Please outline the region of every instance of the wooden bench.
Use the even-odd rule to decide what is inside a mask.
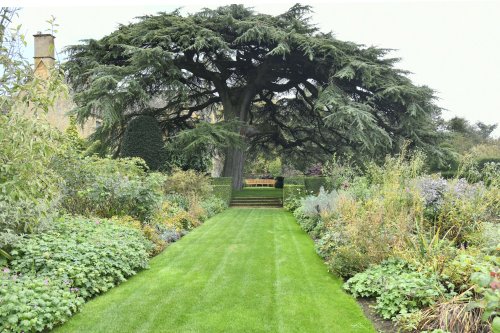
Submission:
[[[275,185],[276,180],[272,179],[245,179],[245,185],[250,187],[255,186],[261,186],[274,187]]]

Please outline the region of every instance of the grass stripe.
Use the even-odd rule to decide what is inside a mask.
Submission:
[[[255,332],[375,332],[370,322],[365,318],[356,302],[341,290],[341,281],[331,276],[319,257],[315,254],[313,243],[297,224],[292,215],[281,209],[238,209],[234,208],[214,217],[151,260],[150,269],[141,272],[120,286],[88,302],[80,313],[54,331],[64,332]]]

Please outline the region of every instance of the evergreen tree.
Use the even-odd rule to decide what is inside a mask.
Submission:
[[[155,118],[150,116],[141,115],[134,118],[127,124],[121,148],[120,155],[123,157],[139,157],[143,159],[151,170],[157,170],[161,168],[163,163],[163,142],[161,130]]]
[[[76,92],[77,114],[82,121],[96,109],[102,112],[104,123],[96,137],[116,146],[120,139],[127,119],[141,113],[155,115],[164,131],[170,135],[180,130],[193,128],[206,112],[221,110],[225,121],[238,121],[241,125],[237,132],[247,143],[246,148],[227,147],[223,175],[233,177],[234,187],[241,187],[245,149],[269,148],[293,159],[321,159],[334,153],[347,153],[375,157],[398,151],[404,140],[411,140],[413,146],[429,151],[435,149],[438,137],[435,120],[441,111],[434,103],[434,92],[426,86],[415,86],[407,76],[408,72],[394,67],[398,60],[387,56],[390,50],[337,40],[332,33],[323,33],[309,21],[310,6],[295,5],[283,14],[274,16],[257,13],[241,5],[230,5],[213,10],[207,9],[183,17],[179,11],[141,17],[138,22],[121,26],[114,32],[99,40],[89,40],[82,44],[69,47],[68,70],[70,81]]]

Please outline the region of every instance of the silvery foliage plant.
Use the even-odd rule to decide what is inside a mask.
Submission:
[[[333,213],[336,209],[339,197],[338,192],[334,190],[330,192],[326,191],[321,187],[318,196],[308,196],[302,199],[302,212],[305,216],[309,217],[313,217],[322,214],[328,214]]]

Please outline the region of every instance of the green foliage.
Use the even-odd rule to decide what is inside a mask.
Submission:
[[[120,156],[125,157],[138,157],[143,159],[146,163],[150,170],[159,170],[163,164],[163,142],[162,133],[157,121],[154,117],[141,115],[133,118],[127,124],[120,152]]]
[[[55,172],[47,167],[56,154],[62,151],[66,145],[66,141],[61,133],[50,127],[41,114],[38,119],[26,117],[16,112],[10,112],[6,114],[0,114],[0,250],[0,258],[8,256],[9,249],[17,239],[17,234],[35,233],[43,231],[50,227],[50,222],[58,213],[58,205],[60,180]]]
[[[300,185],[305,186],[304,180],[304,176],[296,176],[292,177],[285,177],[285,184],[288,185]]]
[[[288,185],[285,179],[285,184],[283,188],[283,204],[284,208],[292,212],[294,212],[301,204],[301,199],[307,195],[304,185]]]
[[[375,310],[385,319],[393,318],[399,314],[409,313],[421,308],[434,304],[436,300],[447,292],[445,287],[441,284],[436,276],[423,271],[419,272],[405,262],[390,260],[374,266],[362,273],[358,273],[344,284],[344,288],[356,297],[360,296],[365,297],[376,297],[376,301]]]
[[[171,170],[177,168],[185,170],[192,169],[201,172],[206,172],[210,169],[213,157],[223,150],[229,147],[238,147],[243,148],[244,142],[240,134],[237,129],[238,123],[230,121],[221,121],[214,124],[203,122],[197,123],[194,128],[182,131],[170,138],[166,145],[166,169]]]
[[[352,160],[348,158],[344,161],[341,161],[335,154],[332,159],[326,162],[322,169],[322,173],[326,178],[325,184],[327,188],[337,190],[343,188],[347,188],[354,182],[355,178],[361,174],[361,170],[356,166]]]
[[[282,161],[280,157],[271,157],[267,154],[257,153],[256,156],[250,156],[245,166],[245,174],[255,177],[269,176],[276,177],[282,175]]]
[[[235,120],[240,122],[237,133],[244,136],[252,148],[276,150],[296,157],[319,159],[334,152],[377,157],[399,149],[404,139],[412,140],[413,146],[435,151],[438,138],[435,121],[441,110],[434,104],[435,94],[429,87],[413,85],[406,72],[396,68],[397,59],[387,57],[389,50],[337,40],[331,33],[322,33],[309,19],[310,7],[297,4],[281,15],[272,16],[257,13],[241,5],[231,5],[182,16],[180,11],[142,17],[135,23],[122,26],[108,36],[69,47],[69,54],[66,66],[75,94],[79,121],[89,117],[96,108],[103,111],[104,126],[98,137],[104,142],[120,141],[120,128],[131,116],[128,110],[133,107],[146,114],[158,114],[162,128],[173,134],[207,120],[213,114],[215,119]],[[197,135],[197,143],[206,144],[202,138],[211,136]],[[161,105],[154,102],[160,98],[169,102]]]
[[[61,156],[53,162],[53,167],[64,181],[61,190],[62,195],[61,204],[63,210],[71,214],[92,215],[107,218],[117,215],[128,215],[145,222],[161,204],[163,197],[163,185],[165,177],[158,173],[145,173],[144,168],[144,162],[139,159],[115,159],[92,157],[70,156]]]
[[[139,270],[147,267],[148,259],[148,253],[152,245],[138,230],[118,225],[110,221],[96,218],[80,218],[64,217],[53,224],[53,229],[42,234],[32,236],[19,241],[11,252],[13,259],[10,263],[10,268],[17,273],[30,276],[43,277],[53,284],[62,281],[67,288],[77,288],[77,295],[87,298],[106,291],[125,280],[129,276],[134,275]]]
[[[212,185],[231,185],[232,183],[232,178],[230,177],[218,177],[214,178],[211,178],[210,181]]]
[[[304,182],[306,190],[310,193],[319,193],[321,188],[323,187],[324,188],[327,184],[327,178],[323,177],[313,176],[307,176],[309,177],[304,177]]]
[[[165,157],[165,162],[162,169],[168,172],[178,169],[185,170],[194,170],[198,172],[206,173],[210,168],[212,164],[212,160],[209,151],[204,146],[197,147],[198,150],[193,149],[188,152],[185,151],[184,144],[179,143],[176,139],[173,141],[168,141],[164,147]]]
[[[14,17],[18,16],[19,8],[9,7],[0,7],[0,83],[0,113],[9,112],[15,109],[22,113],[38,113],[42,114],[49,110],[59,96],[66,94],[68,90],[65,84],[64,76],[57,63],[54,68],[48,70],[48,77],[40,78],[35,75],[30,61],[24,58],[23,54],[24,52],[23,48],[27,45],[24,34],[22,34],[23,26],[10,27]]]
[[[500,266],[500,258],[493,255],[486,255],[476,249],[469,249],[465,250],[460,250],[456,256],[447,262],[442,272],[442,276],[455,285],[460,293],[469,288],[475,283],[471,280],[471,276],[475,273],[482,273],[488,275],[497,267]]]
[[[30,275],[20,275],[13,273],[5,267],[0,273],[0,332],[41,332],[47,329],[51,329],[56,325],[60,324],[68,320],[70,316],[77,312],[84,301],[73,288],[59,280],[50,280],[44,277],[38,277]]]
[[[70,145],[77,151],[84,151],[86,147],[86,143],[84,139],[80,137],[77,127],[76,118],[73,116],[68,119],[70,119],[70,123],[68,127],[66,128],[65,133]]]
[[[480,300],[469,304],[469,309],[480,308],[484,310],[482,318],[484,322],[490,320],[498,327],[498,321],[500,317],[500,311],[499,307],[500,301],[500,274],[498,271],[498,266],[495,271],[485,272],[474,272],[471,276],[471,280],[474,284],[475,292],[482,296]]]
[[[200,173],[193,170],[189,170],[185,171],[177,169],[172,172],[172,174],[168,176],[164,184],[164,189],[165,193],[176,193],[181,195],[190,197],[193,196],[200,198],[205,198],[212,194],[212,188],[210,184],[210,178]]]
[[[228,206],[228,202],[225,200],[214,195],[214,196],[201,201],[200,205],[201,207],[204,211],[204,219],[209,218],[225,210]]]

